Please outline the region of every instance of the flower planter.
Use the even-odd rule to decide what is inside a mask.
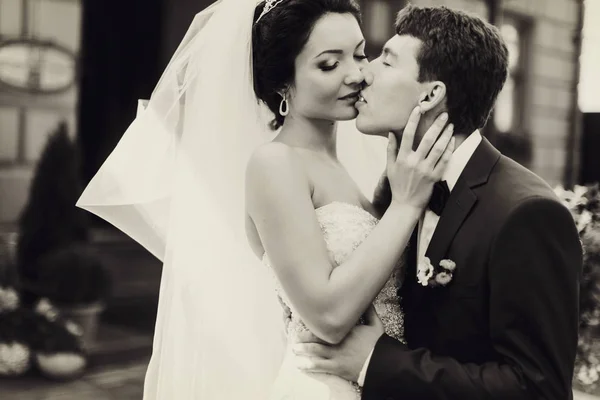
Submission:
[[[105,307],[103,303],[98,302],[87,305],[80,305],[68,307],[69,306],[58,306],[61,312],[65,318],[77,324],[82,330],[82,339],[84,348],[88,349],[95,343],[97,335],[98,327],[99,317]]]
[[[86,365],[86,358],[80,354],[74,353],[63,353],[47,354],[39,353],[34,356],[39,370],[46,378],[57,380],[70,380],[78,378],[84,373]]]

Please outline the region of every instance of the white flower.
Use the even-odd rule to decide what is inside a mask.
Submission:
[[[450,273],[444,272],[439,272],[435,277],[435,282],[443,286],[447,285],[452,279],[452,275]]]
[[[65,324],[65,328],[72,334],[75,336],[81,336],[83,335],[83,331],[81,327],[77,324],[71,320],[67,320]]]
[[[10,376],[13,375],[20,375],[27,371],[30,365],[30,351],[28,347],[19,343],[14,343],[10,344],[2,343],[0,346],[0,375]]]
[[[583,196],[588,192],[588,188],[586,186],[576,185],[574,188],[574,200],[577,202],[574,204],[583,204],[583,205],[587,204],[587,199]]]
[[[577,378],[582,384],[586,385],[590,385],[594,383],[598,380],[599,377],[597,368],[589,368],[585,365],[583,365],[579,370],[577,374]]]
[[[0,287],[0,311],[8,311],[15,310],[19,305],[19,297],[17,293],[14,289],[10,288],[2,289],[4,288]]]
[[[58,312],[47,298],[44,298],[40,300],[35,308],[36,312],[46,317],[50,321],[55,321],[58,316]]]
[[[427,286],[429,280],[433,275],[434,269],[429,258],[425,256],[418,265],[417,270],[417,274],[418,282],[423,286]]]
[[[583,210],[576,222],[577,228],[579,233],[581,233],[585,228],[592,220],[592,213],[588,210]]]
[[[449,259],[444,259],[440,261],[440,267],[444,269],[449,271],[453,271],[456,267],[456,263],[453,261]]]
[[[571,199],[573,195],[572,192],[565,190],[563,186],[559,185],[559,186],[555,187],[554,191],[556,195],[559,199],[563,205],[564,205],[568,208],[570,208],[569,200]]]
[[[588,190],[589,189],[585,186],[576,185],[573,191],[566,190],[561,186],[557,186],[554,191],[564,205],[571,209],[578,205],[583,205],[587,204],[587,199],[584,197]]]

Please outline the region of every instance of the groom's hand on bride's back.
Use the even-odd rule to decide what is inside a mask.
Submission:
[[[425,208],[430,198],[434,183],[441,180],[454,150],[453,128],[452,124],[446,125],[448,121],[448,113],[442,113],[429,128],[423,137],[416,150],[413,151],[415,138],[420,119],[420,110],[418,106],[413,110],[405,127],[399,145],[396,137],[392,132],[389,136],[389,141],[387,153],[387,164],[386,171],[391,190],[391,201],[421,209]]]

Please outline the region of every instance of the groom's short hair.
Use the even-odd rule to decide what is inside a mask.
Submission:
[[[397,35],[410,35],[423,42],[416,58],[420,68],[418,81],[423,82],[439,80],[447,86],[447,106],[451,122],[455,125],[455,132],[469,133],[484,126],[488,119],[497,97],[506,80],[508,71],[508,50],[497,28],[477,17],[444,7],[417,7],[410,4],[398,13],[395,27]]]

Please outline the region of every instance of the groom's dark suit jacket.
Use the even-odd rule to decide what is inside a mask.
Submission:
[[[384,334],[376,345],[367,371],[363,392],[363,400],[400,399],[404,400],[433,399],[463,400],[478,399],[572,399],[571,385],[578,334],[579,279],[582,267],[582,250],[577,231],[570,213],[558,200],[549,186],[534,174],[498,152],[487,140],[483,139],[459,179],[441,216],[426,254],[435,266],[443,259],[452,259],[456,264],[455,276],[448,286],[435,288],[421,286],[416,280],[416,234],[411,241],[408,265],[400,293],[405,314],[406,346]]]

